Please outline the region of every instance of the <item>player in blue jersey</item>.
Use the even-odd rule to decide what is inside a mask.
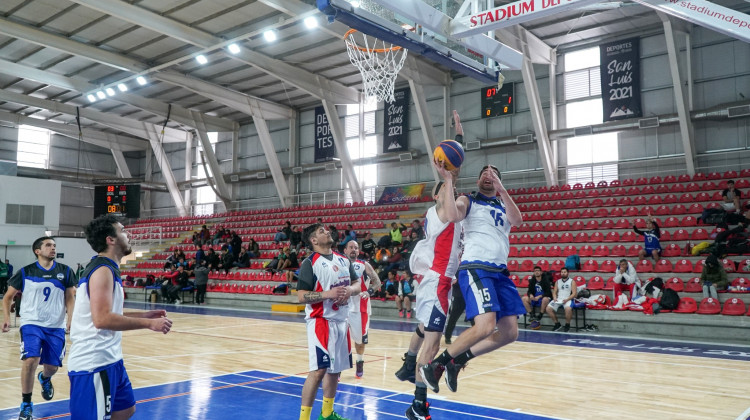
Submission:
[[[53,238],[45,236],[34,241],[32,249],[37,258],[36,262],[21,268],[9,281],[8,291],[3,298],[3,309],[4,319],[2,331],[8,333],[10,326],[10,308],[13,298],[17,292],[23,293],[23,305],[20,310],[21,324],[20,328],[22,369],[21,380],[22,403],[20,409],[19,420],[33,420],[33,406],[31,399],[35,375],[42,387],[42,395],[45,400],[51,400],[55,394],[51,378],[62,364],[65,353],[65,331],[70,325],[73,310],[76,279],[75,273],[68,266],[56,262],[56,245]],[[36,375],[36,369],[40,362],[44,369]]]
[[[420,368],[420,374],[425,383],[434,392],[438,392],[438,383],[444,371],[447,388],[456,392],[458,373],[471,358],[490,352],[514,341],[518,338],[517,317],[527,312],[506,267],[509,250],[509,233],[512,226],[520,226],[523,221],[522,214],[500,180],[500,173],[496,167],[488,165],[481,169],[477,183],[478,192],[457,199],[456,203],[464,228],[464,249],[458,269],[458,282],[466,302],[466,318],[474,321],[474,325],[463,333],[441,354],[431,363]]]
[[[635,233],[644,236],[644,244],[645,248],[639,251],[639,260],[643,260],[649,256],[653,258],[655,264],[659,261],[662,248],[660,244],[660,229],[658,225],[651,215],[649,213],[646,223],[646,230],[642,231],[635,226],[633,222],[633,229]]]

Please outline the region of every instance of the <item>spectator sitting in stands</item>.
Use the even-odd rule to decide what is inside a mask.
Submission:
[[[292,229],[291,227],[291,223],[290,221],[286,221],[284,227],[279,229],[277,233],[275,235],[273,241],[277,244],[282,241],[288,240],[291,236]]]
[[[217,268],[226,272],[230,270],[233,266],[234,259],[233,255],[229,252],[229,248],[226,244],[222,247],[221,256]]]
[[[401,252],[403,259],[407,262],[407,266],[413,251],[416,245],[420,239],[417,232],[412,231],[408,240],[404,242],[400,252]]]
[[[334,244],[337,244],[339,239],[339,233],[335,225],[329,225],[329,231]]]
[[[535,330],[540,328],[540,322],[546,310],[548,305],[552,298],[551,276],[547,273],[543,273],[541,267],[535,266],[533,271],[533,275],[530,280],[527,292],[522,298],[523,303],[532,321],[530,327]],[[538,316],[534,312],[534,308],[541,308]]]
[[[205,224],[203,224],[201,229],[200,234],[201,247],[203,245],[210,244],[211,240],[211,236],[210,232]]]
[[[658,224],[653,219],[651,215],[649,214],[647,219],[646,230],[642,231],[635,226],[633,222],[633,229],[635,233],[644,236],[645,248],[639,251],[639,260],[642,260],[646,258],[650,255],[656,264],[660,258],[661,249],[660,240],[661,233]]]
[[[166,261],[171,265],[174,266],[179,262],[180,258],[184,258],[184,254],[181,250],[177,249],[173,250],[173,254],[168,257]]]
[[[415,300],[415,285],[412,276],[402,272],[398,282],[398,291],[395,299],[399,313],[399,317],[404,318],[404,308],[406,311],[406,318],[411,319],[411,302]],[[389,273],[397,271],[392,269]]]
[[[236,261],[233,262],[233,267],[242,268],[250,268],[250,255],[249,255],[246,247],[241,247],[240,253],[237,257]]]
[[[214,270],[218,269],[218,267],[220,260],[219,255],[217,255],[213,249],[214,248],[209,248],[206,253],[206,255],[205,259],[210,270]]]
[[[625,259],[621,259],[616,269],[613,281],[614,281],[614,303],[618,300],[619,295],[624,292],[629,292],[627,296],[629,300],[633,299],[637,289],[640,287],[640,281],[638,277],[634,266]]]
[[[379,267],[384,267],[389,264],[389,260],[391,255],[387,248],[378,245],[374,257],[375,265]]]
[[[278,261],[276,267],[274,267],[276,271],[280,271],[285,270],[288,268],[292,268],[292,261],[289,247],[283,247],[280,251],[278,257]],[[296,261],[296,253],[295,255],[295,263]]]
[[[232,252],[234,256],[236,260],[238,256],[242,247],[242,240],[240,236],[238,235],[236,231],[232,231],[231,236],[232,234],[230,243],[232,248]]]
[[[303,245],[302,237],[302,233],[300,227],[294,226],[291,233],[289,240],[292,248],[299,251]]]
[[[357,240],[357,233],[353,227],[352,223],[347,225],[347,229],[349,232],[350,237],[351,235],[352,240]]]
[[[157,278],[157,282],[161,285],[161,294],[163,299],[168,303],[172,303],[169,299],[169,295],[170,287],[174,284],[174,280],[179,273],[171,264],[165,265],[164,272]]]
[[[406,262],[403,258],[402,254],[397,246],[393,246],[392,250],[388,259],[388,264],[385,269],[386,272],[389,272],[393,270],[403,270],[407,268],[402,265]]]
[[[212,242],[213,245],[217,245],[222,241],[223,233],[224,235],[224,230],[222,226],[218,226],[215,234],[213,235]]]
[[[191,238],[192,242],[196,247],[200,247],[202,242],[201,243],[200,235],[200,231],[195,231]]]
[[[397,283],[396,272],[388,272],[387,278],[382,284],[380,292],[378,293],[378,297],[385,300],[395,297],[398,293],[398,287]]]
[[[356,232],[353,230],[347,229],[344,234],[342,238],[342,239],[338,245],[339,252],[343,253],[343,250],[348,242],[354,240],[356,243]]]
[[[372,239],[372,234],[368,231],[362,243],[360,248],[362,253],[365,255],[365,259],[373,258],[375,251],[376,247],[376,243]]]
[[[402,236],[402,232],[406,230],[407,226],[402,223],[398,226],[396,222],[391,222],[391,230],[389,231],[390,239],[391,246],[396,245],[401,245],[403,239]]]
[[[196,258],[194,257],[184,262],[183,266],[188,276],[188,277],[192,277],[194,274],[194,269],[197,267]]]
[[[569,274],[568,269],[563,267],[560,271],[561,278],[556,281],[552,294],[554,298],[547,307],[547,313],[555,324],[552,331],[558,331],[562,328],[564,332],[569,332],[573,311],[572,304],[577,294],[577,285],[574,279],[568,277]],[[564,307],[566,324],[564,328],[560,324],[557,317],[556,312],[560,307]]]
[[[722,291],[727,290],[728,284],[728,280],[726,271],[720,263],[716,255],[710,254],[706,259],[700,278],[701,284],[702,286],[703,298],[711,297],[717,299],[718,299],[717,291]]]
[[[422,226],[421,225],[419,220],[415,219],[412,223],[411,233],[415,233],[415,231],[417,235],[417,239],[420,240],[425,238],[424,230]]]
[[[255,258],[259,257],[260,253],[259,245],[258,244],[254,239],[255,238],[250,238],[247,247],[247,251],[250,258]]]
[[[188,275],[184,270],[184,266],[177,266],[176,276],[172,280],[170,285],[168,285],[167,290],[166,299],[168,303],[181,304],[178,294],[180,290],[188,285]]]
[[[729,180],[727,183],[727,188],[723,190],[722,195],[723,200],[722,207],[728,212],[733,212],[741,208],[740,204],[741,196],[741,191],[735,189],[735,184],[733,180]]]

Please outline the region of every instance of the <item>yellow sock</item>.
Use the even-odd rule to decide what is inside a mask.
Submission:
[[[324,397],[323,399],[322,412],[322,416],[325,418],[330,416],[333,412],[333,410],[334,398],[328,398]]]
[[[301,408],[299,420],[310,420],[311,413],[312,407],[304,406],[301,407]]]

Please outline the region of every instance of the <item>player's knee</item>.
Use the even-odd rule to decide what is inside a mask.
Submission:
[[[522,298],[522,300],[524,304],[528,304],[530,303],[530,299],[528,295],[523,295]]]
[[[475,317],[475,324],[474,328],[478,328],[477,329],[481,336],[486,337],[493,333],[495,329],[495,324],[494,319],[487,317]]]
[[[421,323],[420,326],[419,324],[415,330],[416,335],[421,338],[424,338],[424,333],[421,329]]]
[[[40,357],[28,357],[23,360],[23,364],[27,366],[36,366],[38,365],[40,361]]]

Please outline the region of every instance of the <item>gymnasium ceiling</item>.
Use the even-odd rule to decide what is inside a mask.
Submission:
[[[0,103],[0,116],[8,117],[7,113],[71,125],[74,118],[63,109],[51,110],[31,104],[24,97],[39,98],[162,126],[165,117],[144,110],[129,103],[110,98],[90,103],[88,87],[106,85],[158,66],[171,74],[183,75],[209,83],[216,89],[224,88],[297,110],[309,109],[320,104],[319,97],[294,84],[295,75],[322,83],[345,95],[362,90],[360,74],[349,62],[341,36],[347,28],[338,23],[329,26],[321,13],[315,11],[313,0],[1,0],[0,9],[0,92],[6,95]],[[570,11],[523,25],[550,47],[573,48],[582,43],[662,31],[660,22],[654,11],[628,1],[610,3],[605,8]],[[183,107],[232,122],[247,123],[252,121],[250,115],[189,89],[193,83],[160,81],[148,76],[148,84],[140,87],[132,80],[128,81],[129,94]],[[241,60],[218,48],[205,53],[209,63],[201,65],[192,57],[211,43],[249,35],[238,45],[266,61],[265,67],[253,65],[252,60]],[[715,2],[747,13],[750,4],[741,0],[721,0]],[[278,30],[278,40],[266,43],[262,32],[271,25]],[[122,134],[119,130],[87,120],[83,123],[104,132]],[[314,15],[321,25],[314,29],[306,28],[301,18]],[[107,4],[122,12],[100,12],[100,4]],[[45,47],[48,35],[61,44],[55,48]],[[189,34],[197,30],[204,34],[202,44]],[[81,49],[98,48],[102,56],[87,54]],[[12,94],[22,94],[21,99],[7,99]],[[37,70],[46,77],[35,76],[33,70]],[[280,71],[284,64],[293,71]],[[159,23],[142,25],[147,20]],[[179,127],[178,123],[170,121],[170,126]],[[419,58],[427,67],[435,67]]]

